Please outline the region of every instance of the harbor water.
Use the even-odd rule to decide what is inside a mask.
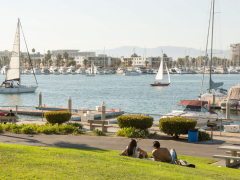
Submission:
[[[153,87],[148,85],[154,81],[155,75],[128,76],[118,75],[97,75],[94,77],[87,77],[83,75],[37,75],[38,87],[35,93],[9,94],[0,94],[1,102],[0,106],[38,106],[38,95],[41,90],[43,97],[43,103],[47,106],[54,106],[67,107],[67,100],[70,95],[72,99],[72,108],[85,107],[93,109],[101,104],[104,100],[108,109],[119,109],[133,113],[160,114],[165,114],[171,112],[174,108],[175,110],[180,100],[188,100],[197,99],[201,89],[202,74],[177,74],[175,75],[171,75],[171,85],[164,87]],[[223,88],[228,90],[232,87],[240,83],[240,74],[214,74],[212,78],[214,82],[224,82]],[[34,75],[21,75],[21,84],[26,85],[34,85],[35,83]],[[209,75],[205,75],[203,91],[207,92]],[[231,118],[240,119],[240,115],[239,112],[231,112]],[[220,114],[221,117],[225,117],[225,111],[219,110],[215,111]],[[0,75],[0,81],[5,81],[5,75]],[[164,75],[164,78],[167,82],[167,75]],[[156,121],[158,117],[154,116]]]

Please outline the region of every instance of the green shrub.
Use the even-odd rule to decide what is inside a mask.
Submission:
[[[44,113],[44,116],[49,123],[52,124],[57,124],[55,123],[61,124],[66,122],[70,120],[71,118],[71,113],[67,111],[50,111],[52,112],[48,112]]]
[[[78,128],[72,125],[59,125],[59,131],[61,134],[72,133],[79,130]]]
[[[3,125],[3,129],[4,131],[8,131],[11,130],[11,125],[13,124],[8,123]]]
[[[14,124],[13,124],[10,126],[11,132],[16,133],[20,133],[21,131],[19,126]]]
[[[98,129],[94,129],[96,130],[93,130],[93,134],[97,136],[106,136],[106,133]]]
[[[120,130],[118,130],[116,134],[118,135],[116,136],[121,136],[135,138],[148,138],[150,134],[148,130],[146,129],[143,130],[139,129],[135,129],[134,127],[130,127],[128,128],[123,128]]]
[[[0,131],[3,131],[3,126],[0,122]]]
[[[178,138],[180,134],[188,134],[188,129],[193,128],[195,128],[197,121],[195,119],[191,119],[183,117],[170,117],[172,118],[167,117],[169,118],[164,118],[159,120],[159,127],[160,131],[165,133],[165,134],[173,136],[173,135]]]
[[[26,126],[21,129],[22,134],[34,134],[35,132],[35,128],[32,126]]]
[[[137,129],[147,129],[151,127],[152,127],[153,123],[153,117],[140,115],[122,115],[118,117],[117,122],[117,123],[120,128],[124,128],[124,127],[126,128],[133,127]]]
[[[199,135],[198,133],[198,141],[204,141],[211,140],[211,138],[209,134],[207,132],[203,131],[198,131]]]
[[[70,122],[66,124],[68,125],[72,125],[79,128],[79,129],[83,129],[83,125],[79,123],[74,122]]]

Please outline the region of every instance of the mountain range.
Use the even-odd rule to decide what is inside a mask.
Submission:
[[[161,48],[163,51],[163,53],[167,54],[168,57],[172,57],[174,59],[172,60],[177,60],[179,57],[182,58],[188,55],[192,57],[204,56],[205,54],[204,50],[197,49],[184,47],[166,46],[161,46],[154,48],[143,48],[135,46],[123,46],[118,48],[112,49],[106,49],[104,53],[113,57],[119,57],[123,56],[125,57],[129,57],[135,52],[138,56],[147,57],[153,56],[154,57],[158,56],[162,56]],[[222,58],[229,58],[230,56],[230,51],[228,50],[224,50],[214,49],[213,52],[213,56],[216,56]],[[105,50],[93,50],[92,51],[97,53],[95,54],[103,54]],[[208,50],[208,55],[210,55],[210,50]]]

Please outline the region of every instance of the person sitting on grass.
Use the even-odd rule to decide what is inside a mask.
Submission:
[[[140,138],[136,140],[132,139],[130,140],[129,144],[126,148],[126,150],[125,150],[121,153],[118,155],[123,155],[132,157],[137,158],[148,158],[148,157],[147,153],[138,147],[137,146],[137,142],[142,139],[140,139]]]
[[[153,144],[154,150],[152,152],[153,160],[156,161],[166,162],[169,163],[174,164],[175,160],[177,160],[177,155],[175,150],[173,149],[172,148],[169,153],[169,150],[166,148],[160,148],[160,143],[158,141],[154,141]]]
[[[15,114],[11,112],[13,111],[11,109],[10,112],[5,116],[15,116]]]

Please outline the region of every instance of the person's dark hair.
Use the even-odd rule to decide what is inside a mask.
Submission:
[[[136,146],[137,148],[137,144],[136,140],[132,139],[131,139],[128,146],[127,151],[128,156],[132,156],[133,155],[133,151]]]
[[[153,147],[160,148],[160,143],[158,141],[154,141],[153,143]]]
[[[12,113],[12,110],[9,111]]]

